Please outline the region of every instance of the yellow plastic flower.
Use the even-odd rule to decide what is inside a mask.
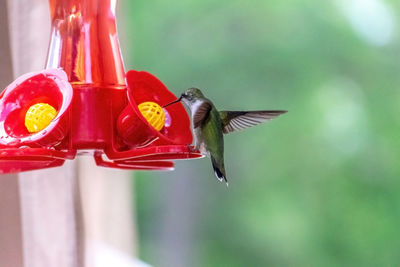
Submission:
[[[161,106],[154,102],[144,102],[140,104],[139,103],[138,108],[139,110],[149,123],[151,125],[158,131],[159,131],[164,127],[165,119],[165,115],[164,111]]]
[[[35,133],[40,131],[47,127],[54,118],[56,117],[57,113],[56,109],[50,105],[45,103],[39,103],[32,105],[28,110],[25,116],[25,125],[27,129],[30,133]]]

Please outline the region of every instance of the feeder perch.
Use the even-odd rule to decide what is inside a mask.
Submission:
[[[171,170],[174,166],[173,160],[198,158],[202,155],[187,144],[193,143],[189,117],[181,103],[163,109],[161,107],[178,98],[167,89],[163,83],[150,73],[142,71],[124,71],[116,30],[115,17],[116,0],[49,0],[51,20],[51,36],[46,69],[42,71],[23,75],[6,87],[0,97],[0,173],[18,172],[60,166],[67,160],[72,160],[78,155],[92,155],[99,166],[135,170]]]

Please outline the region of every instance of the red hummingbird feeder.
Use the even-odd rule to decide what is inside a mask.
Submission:
[[[137,170],[171,170],[174,166],[173,160],[182,159],[198,158],[202,155],[187,144],[193,143],[189,117],[181,103],[164,108],[160,108],[176,98],[163,83],[150,73],[132,70],[125,73],[119,47],[115,15],[116,1],[108,0],[49,0],[51,20],[51,36],[46,69],[40,72],[25,74],[7,86],[0,97],[0,173],[18,172],[60,166],[67,160],[72,160],[78,155],[88,154],[93,155],[97,165],[107,167]]]

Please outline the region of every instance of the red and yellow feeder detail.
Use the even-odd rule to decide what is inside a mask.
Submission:
[[[161,106],[154,102],[144,102],[140,104],[139,103],[138,108],[139,110],[143,116],[148,122],[155,130],[159,131],[164,127],[165,119],[165,113]]]
[[[29,107],[28,111],[26,112],[25,119],[25,125],[29,133],[36,133],[42,130],[48,126],[52,120],[56,117],[57,113],[56,109],[50,105],[45,103],[38,103]]]

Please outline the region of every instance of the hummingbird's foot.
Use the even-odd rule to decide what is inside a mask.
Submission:
[[[196,148],[194,147],[190,144],[186,144],[187,147],[190,152],[196,152]]]

